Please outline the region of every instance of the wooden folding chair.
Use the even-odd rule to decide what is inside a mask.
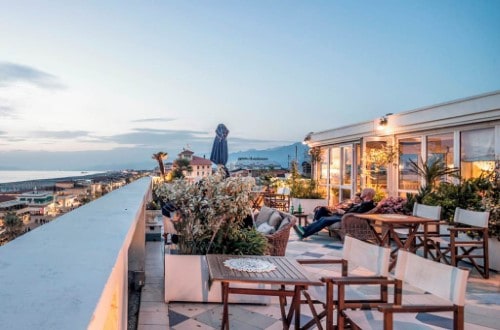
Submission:
[[[456,266],[460,260],[465,260],[471,263],[485,279],[489,278],[488,232],[488,226],[489,212],[480,212],[456,208],[453,221],[446,230],[450,232],[436,236],[431,236],[426,239],[430,246],[426,245],[426,255],[428,254],[436,261],[443,261],[448,264]],[[483,266],[479,265],[475,259],[483,259]]]
[[[395,272],[397,296],[395,304],[380,304],[376,309],[368,310],[341,310],[340,312],[345,315],[352,329],[382,329],[386,330],[399,329],[427,329],[433,328],[425,320],[432,323],[430,314],[427,318],[417,317],[422,313],[440,313],[434,316],[436,320],[446,323],[446,313],[452,313],[452,320],[450,319],[449,324],[440,324],[445,328],[451,328],[458,330],[464,330],[464,308],[467,280],[469,271],[429,260],[404,250],[399,250]],[[344,299],[339,292],[339,300]]]
[[[428,224],[426,229],[425,226],[421,225],[419,227],[415,237],[415,241],[411,248],[412,252],[416,252],[419,248],[423,248],[425,243],[426,236],[436,236],[439,232],[439,221],[441,217],[441,206],[433,206],[415,203],[413,207],[413,216],[431,219],[435,219],[437,224]],[[398,235],[400,240],[404,241],[408,234],[408,229],[404,228],[398,228],[394,230]]]
[[[390,257],[390,249],[365,242],[346,235],[341,259],[329,259],[297,260],[300,264],[309,265],[341,265],[341,276],[337,277],[324,276],[320,279],[327,284],[323,287],[310,287],[308,291],[302,291],[305,298],[303,302],[308,304],[314,318],[302,328],[307,329],[315,325],[320,329],[324,329],[320,321],[326,317],[326,329],[333,329],[334,325],[334,309],[338,308],[338,301],[334,294],[334,283],[341,283],[343,279],[350,279],[354,285],[359,284],[367,284],[374,283],[379,287],[378,292],[378,297],[372,297],[365,296],[356,291],[351,288],[341,285],[342,295],[346,294],[346,287],[350,300],[344,300],[342,304],[342,308],[360,308],[368,306],[376,306],[381,303],[388,303],[388,285],[396,282],[393,280],[388,280]],[[340,330],[343,323],[343,316],[337,313],[337,324]],[[315,306],[319,304],[323,308],[319,312]]]

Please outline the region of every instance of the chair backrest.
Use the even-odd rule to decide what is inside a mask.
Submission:
[[[456,223],[465,224],[470,226],[486,228],[488,227],[489,212],[484,212],[467,210],[456,207],[453,222]]]
[[[447,300],[458,306],[464,306],[467,281],[469,271],[441,263],[436,262],[432,260],[423,258],[415,254],[399,249],[395,271],[395,277],[403,282]]]
[[[426,218],[438,220],[440,220],[441,216],[441,206],[433,206],[416,203],[415,202],[413,209],[413,216],[421,217]]]
[[[389,272],[390,254],[390,249],[388,248],[365,242],[357,239],[350,236],[346,236],[344,241],[342,258],[353,264],[357,265],[370,271],[379,276],[388,276]]]
[[[279,195],[289,195],[290,193],[290,188],[286,187],[278,187],[277,192],[275,192]]]

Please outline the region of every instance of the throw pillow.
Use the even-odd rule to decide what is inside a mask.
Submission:
[[[279,226],[282,220],[282,218],[279,212],[278,211],[274,211],[271,215],[268,221],[268,223],[271,227],[272,226],[277,229]]]
[[[267,235],[268,234],[273,234],[276,230],[274,227],[269,225],[269,224],[265,222],[263,223],[257,227],[257,231]]]
[[[290,219],[289,217],[285,217],[281,222],[277,230],[278,231],[279,231],[288,224],[290,223]]]
[[[275,212],[275,210],[266,206],[262,206],[262,207],[255,220],[255,223],[258,228],[262,223],[267,222],[270,218],[273,212]]]

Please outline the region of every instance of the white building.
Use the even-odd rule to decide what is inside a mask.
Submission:
[[[55,200],[54,196],[51,192],[45,191],[37,191],[36,188],[31,192],[23,193],[18,196],[17,200],[24,202],[28,205],[28,209],[31,215],[45,215],[52,214],[55,210]]]
[[[189,180],[197,181],[212,174],[212,162],[208,159],[196,156],[194,156],[194,152],[189,150],[185,149],[178,155],[180,159],[185,159],[189,161],[191,166],[192,170],[191,172],[185,172],[184,174],[186,179],[191,179]]]
[[[500,170],[500,90],[489,93],[395,114],[388,114],[380,118],[319,132],[312,132],[303,140],[312,148],[319,151],[320,159],[313,168],[313,176],[318,179],[323,190],[327,192],[330,204],[353,196],[354,192],[364,187],[376,187],[385,189],[390,196],[403,195],[407,192],[416,192],[420,184],[419,178],[407,169],[411,160],[421,164],[432,157],[438,157],[449,167],[459,168],[462,178],[478,177],[482,171]],[[377,155],[384,151],[395,151],[393,160],[387,165],[377,165]]]

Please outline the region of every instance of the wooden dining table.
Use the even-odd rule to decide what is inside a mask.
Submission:
[[[274,296],[279,297],[281,311],[282,317],[283,329],[289,329],[293,318],[295,319],[295,329],[300,329],[300,317],[301,295],[302,291],[307,289],[309,285],[318,286],[324,284],[318,279],[310,276],[305,268],[292,258],[272,256],[245,256],[223,255],[206,255],[209,270],[210,282],[216,281],[221,282],[223,313],[221,329],[229,329],[229,315],[228,310],[229,294],[236,294]],[[258,272],[235,269],[227,266],[224,262],[236,260],[239,261],[246,258],[264,262],[272,265],[274,269],[267,271]],[[263,285],[250,288],[235,287],[236,283],[255,284]],[[286,314],[286,297],[292,297],[288,312]],[[293,289],[287,289],[286,286],[293,286]]]
[[[439,219],[433,219],[408,215],[398,214],[356,214],[357,217],[367,220],[374,235],[377,241],[380,246],[392,247],[391,254],[391,258],[390,271],[395,267],[397,252],[400,248],[408,251],[415,252],[412,246],[414,245],[416,236],[419,231],[419,227],[423,225],[424,231],[424,240],[428,230],[427,229],[428,225],[434,223],[438,223]],[[408,230],[406,237],[403,241],[396,231],[399,228],[404,228]]]

